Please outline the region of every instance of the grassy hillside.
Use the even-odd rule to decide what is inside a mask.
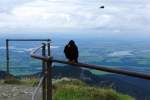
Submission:
[[[63,81],[56,82],[53,86],[53,100],[134,100],[134,98],[130,97],[130,96],[118,93],[115,91],[111,89],[102,88],[94,87],[89,86],[82,82],[78,80],[61,80]]]
[[[63,78],[61,79],[54,79],[53,82],[53,100],[135,100],[132,97],[124,94],[118,93],[110,88],[103,88],[90,86],[85,83],[81,81],[76,79]],[[11,84],[24,85],[29,86],[27,85],[36,86],[38,84],[37,80],[33,79],[34,80],[20,80],[13,79],[9,80],[5,80],[4,79],[3,84]]]

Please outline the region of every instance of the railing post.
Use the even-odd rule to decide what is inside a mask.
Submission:
[[[51,57],[50,52],[50,42],[47,43],[47,48],[49,59],[49,61],[47,63],[47,82],[46,80],[47,84],[47,100],[52,100],[52,63],[51,59],[50,55]]]
[[[50,56],[50,42],[48,42],[47,45],[48,53],[49,58]]]
[[[9,72],[9,41],[10,40],[6,39],[6,70],[8,74]]]
[[[47,92],[46,96],[47,94],[47,100],[52,100],[52,63],[51,58],[48,59],[50,59],[47,63],[47,82],[46,80],[47,84],[47,91],[45,92]]]
[[[42,92],[43,100],[46,100],[46,81],[45,77],[44,77],[42,85]],[[47,44],[43,43],[42,50],[42,56],[46,56],[46,45]],[[45,75],[45,70],[46,64],[44,60],[42,62],[42,75]]]

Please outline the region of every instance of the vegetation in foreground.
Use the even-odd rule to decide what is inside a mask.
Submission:
[[[78,80],[61,80],[63,81],[59,81],[59,82],[54,84],[53,87],[53,91],[54,97],[53,95],[53,100],[134,100],[134,98],[130,97],[130,96],[119,93],[118,93],[115,91],[109,88],[103,88],[93,87],[89,86],[82,82]]]
[[[27,85],[32,86],[36,86],[38,84],[38,80],[36,79],[30,79],[26,80],[22,79],[23,80],[13,78],[12,79],[8,79],[0,80],[0,84],[5,84],[18,85],[25,85],[29,86]]]
[[[79,80],[74,79],[70,79],[64,78],[65,79],[53,80],[53,100],[134,100],[134,98],[130,96],[119,93],[118,93],[110,88],[101,88],[90,86],[89,86],[81,81]],[[5,80],[4,79],[3,84],[12,84],[23,85],[27,85],[36,86],[38,82],[37,81],[36,79],[30,80],[22,80],[12,79],[10,80]]]

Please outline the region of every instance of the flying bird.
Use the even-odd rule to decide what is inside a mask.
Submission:
[[[98,8],[104,9],[105,7],[103,5]]]

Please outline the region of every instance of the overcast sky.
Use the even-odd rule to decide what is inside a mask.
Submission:
[[[107,31],[114,32],[118,34],[120,34],[124,32],[141,33],[143,32],[150,35],[150,0],[0,0],[0,31],[1,33],[10,32],[24,32],[22,31],[29,32],[58,32],[77,31],[82,33],[82,31],[97,32],[103,32]],[[102,5],[106,7],[103,9],[98,8]]]

